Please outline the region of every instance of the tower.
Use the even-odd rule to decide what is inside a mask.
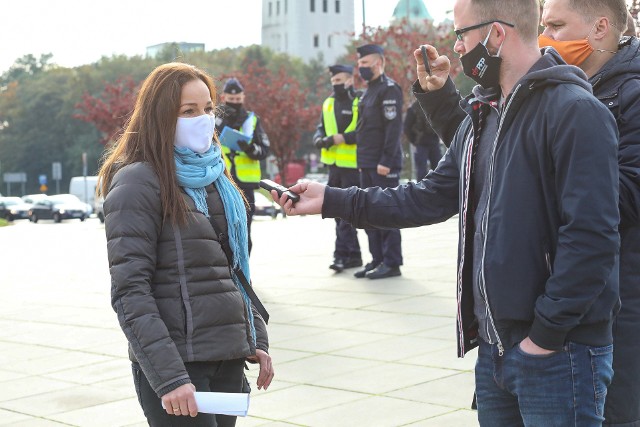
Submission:
[[[302,58],[306,62],[312,59],[321,58],[324,65],[334,64],[338,57],[347,53],[346,48],[354,31],[354,0],[262,0],[262,45],[283,53]]]
[[[426,20],[433,21],[433,19],[429,13],[423,0],[399,0],[394,10],[392,18],[392,22],[399,22],[403,19],[407,19],[410,25],[420,25]]]

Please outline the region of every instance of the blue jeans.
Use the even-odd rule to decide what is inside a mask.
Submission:
[[[479,424],[483,427],[493,426],[562,427],[572,426],[579,427],[601,426],[604,419],[603,415],[606,392],[613,375],[612,365],[613,345],[602,347],[593,347],[570,342],[565,346],[564,350],[544,356],[531,355],[523,352],[518,345],[506,350],[503,356],[499,356],[497,346],[489,344],[480,339],[480,343],[475,373]]]

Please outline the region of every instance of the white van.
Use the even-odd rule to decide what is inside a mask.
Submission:
[[[95,205],[95,197],[96,187],[98,183],[98,176],[79,176],[70,178],[69,193],[78,197],[81,201],[87,203],[93,210]]]

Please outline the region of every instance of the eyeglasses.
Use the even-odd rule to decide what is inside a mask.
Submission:
[[[516,27],[515,26],[514,24],[508,23],[504,21],[498,20],[491,20],[493,21],[488,21],[478,24],[454,30],[455,33],[458,40],[461,41],[463,40],[462,35],[467,32],[472,30],[477,29],[490,24],[495,23],[500,23],[508,26],[512,28]]]

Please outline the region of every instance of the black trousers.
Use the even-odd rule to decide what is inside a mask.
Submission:
[[[349,223],[339,218],[336,218],[336,238],[334,254],[334,259],[357,259],[361,258],[361,252],[356,229]],[[329,167],[329,176],[327,185],[338,188],[348,188],[352,186],[359,186],[360,180],[358,169],[344,168],[332,165]]]
[[[369,250],[372,256],[372,262],[376,264],[383,263],[390,267],[396,267],[403,264],[401,244],[401,235],[399,229],[365,229],[369,243]],[[376,169],[370,168],[362,168],[360,171],[361,188],[379,187],[383,188],[393,188],[399,185],[399,171],[393,171],[387,176],[382,176],[377,173]]]
[[[132,363],[132,370],[137,396],[148,422],[151,427],[234,427],[236,423],[236,416],[217,415],[200,413],[195,417],[169,415],[162,407],[161,400],[151,387],[147,379],[137,363]],[[190,378],[197,391],[206,392],[210,391],[219,392],[242,392],[244,377],[244,358],[218,362],[198,362],[184,363]]]

